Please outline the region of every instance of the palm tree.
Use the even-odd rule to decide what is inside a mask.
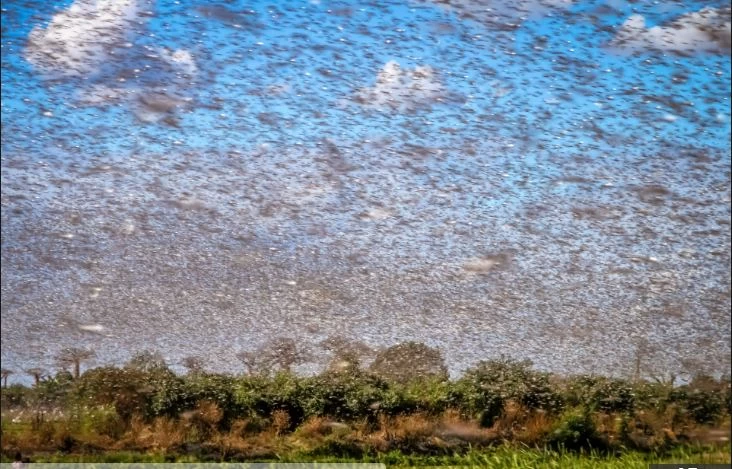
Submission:
[[[40,382],[42,377],[47,373],[44,369],[35,367],[36,368],[30,368],[25,370],[25,372],[33,377],[35,386],[38,386]]]
[[[8,368],[4,368],[0,369],[0,378],[2,379],[3,383],[2,387],[7,389],[7,380],[9,376],[10,375],[14,373],[13,370],[7,369]]]
[[[95,354],[94,350],[72,347],[71,348],[67,348],[61,351],[57,357],[58,363],[64,368],[71,366],[73,366],[73,375],[74,379],[78,379],[80,375],[80,368],[81,362],[93,358]]]

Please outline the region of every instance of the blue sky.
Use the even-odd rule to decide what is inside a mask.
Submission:
[[[99,362],[124,360],[131,350],[158,345],[175,361],[188,353],[208,357],[216,367],[229,370],[232,352],[259,341],[261,329],[315,341],[331,333],[361,338],[375,347],[413,338],[440,347],[456,371],[476,360],[505,352],[557,370],[598,369],[614,372],[628,362],[640,338],[661,344],[693,338],[676,353],[655,358],[670,369],[696,353],[713,369],[722,369],[729,354],[729,230],[730,100],[729,13],[724,2],[575,2],[526,0],[493,2],[457,1],[450,9],[436,2],[194,2],[108,0],[100,13],[90,2],[4,2],[2,9],[3,357],[19,367],[38,362],[51,363],[54,351],[84,338],[100,351]],[[85,324],[107,332],[90,336]]]
[[[689,2],[666,5],[619,3],[617,10],[596,14],[601,3],[581,3],[551,12],[552,16],[535,15],[509,33],[489,29],[479,21],[459,20],[455,13],[428,3],[386,2],[364,7],[357,4],[289,2],[272,11],[266,2],[227,6],[251,24],[233,28],[191,2],[159,2],[143,5],[152,12],[123,39],[130,44],[115,53],[114,64],[100,64],[95,72],[70,80],[48,83],[23,57],[25,41],[31,29],[48,23],[54,13],[69,6],[69,1],[50,8],[48,3],[7,2],[3,16],[4,124],[9,133],[2,142],[6,149],[39,150],[60,144],[128,153],[134,148],[211,150],[279,141],[307,144],[326,138],[349,141],[376,134],[430,144],[442,140],[433,125],[456,128],[461,138],[522,138],[526,133],[552,145],[563,134],[561,146],[590,149],[601,144],[580,126],[590,120],[603,130],[633,140],[636,146],[657,145],[657,141],[687,142],[691,139],[724,150],[729,136],[729,59],[722,54],[685,57],[644,53],[635,58],[609,52],[607,46],[614,34],[604,26],[617,27],[633,13],[643,13],[649,27],[701,9],[710,4]],[[196,102],[180,116],[180,130],[162,126],[139,126],[127,106],[84,107],[74,103],[75,96],[95,83],[113,87],[122,70],[151,68],[138,78],[116,83],[126,89],[149,85],[170,85],[173,77],[144,54],[155,55],[160,47],[190,51],[200,73],[174,90]],[[413,116],[365,110],[347,101],[360,88],[372,86],[381,67],[394,60],[407,70],[424,64],[435,69],[447,93],[455,94],[455,102],[432,105]],[[694,103],[685,113],[701,116],[698,123],[683,116],[667,117],[674,112],[656,102],[646,103],[645,95],[672,95],[676,101]],[[280,126],[264,124],[255,117],[264,112],[271,113]],[[426,136],[402,128],[406,121],[429,130]],[[673,82],[674,73],[688,75],[684,83]],[[494,115],[501,116],[501,126],[489,122]],[[537,38],[547,38],[541,49],[535,48]],[[220,109],[207,109],[215,100],[220,100]],[[511,90],[498,98],[496,88]],[[272,87],[285,89],[278,93],[265,93]],[[645,115],[633,117],[640,109]],[[49,110],[54,117],[43,118]],[[501,21],[520,21],[509,17]]]

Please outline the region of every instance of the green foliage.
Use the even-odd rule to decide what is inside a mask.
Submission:
[[[411,383],[404,388],[404,397],[414,404],[414,410],[425,413],[436,415],[443,412],[455,404],[453,399],[454,395],[451,391],[452,383],[438,378],[429,378],[423,380]]]
[[[704,424],[712,424],[717,423],[722,419],[725,409],[724,395],[722,393],[710,390],[702,390],[696,389],[689,392],[686,397],[685,404],[686,409],[689,414],[697,423]]]
[[[90,405],[112,405],[123,420],[129,421],[134,414],[145,415],[149,406],[150,398],[154,391],[147,381],[147,375],[139,370],[117,368],[108,366],[89,370],[80,377],[76,382],[74,393],[79,402]]]
[[[215,403],[223,413],[223,421],[226,425],[235,418],[239,416],[243,413],[243,409],[238,405],[234,395],[234,388],[235,378],[230,376],[215,374],[196,373],[187,375],[184,382],[184,388],[185,395],[181,397],[180,403],[184,403],[189,404],[204,401]]]
[[[492,426],[496,419],[500,416],[503,411],[505,403],[505,399],[500,392],[488,382],[483,381],[482,377],[477,374],[466,374],[466,376],[456,382],[449,392],[448,402],[455,403],[455,407],[459,409],[467,416],[479,418],[482,427],[488,427]]]
[[[290,425],[291,430],[295,428],[304,420],[305,414],[303,407],[304,397],[304,390],[302,386],[302,380],[290,373],[286,372],[277,373],[266,389],[263,397],[268,408],[266,415],[271,415],[278,410],[285,411],[289,417]]]
[[[63,407],[67,401],[69,393],[71,392],[74,384],[72,374],[66,371],[61,371],[54,377],[42,381],[34,388],[35,400],[36,404],[46,407]]]
[[[3,411],[26,419],[28,446],[69,451],[84,451],[83,445],[103,445],[118,441],[169,449],[180,444],[222,445],[223,454],[230,454],[231,447],[248,448],[260,437],[264,454],[277,454],[269,440],[285,438],[306,420],[330,431],[318,433],[318,444],[330,444],[330,450],[358,457],[360,447],[381,451],[398,448],[419,452],[452,450],[458,445],[504,438],[570,450],[626,446],[647,451],[666,450],[685,436],[693,437],[698,425],[719,424],[730,409],[730,381],[698,376],[689,385],[674,388],[669,385],[587,376],[564,379],[532,369],[530,362],[504,359],[479,362],[458,379],[447,381],[440,352],[420,344],[409,343],[404,347],[393,347],[389,353],[383,352],[375,371],[364,371],[355,366],[335,367],[313,377],[301,377],[286,371],[271,375],[257,374],[237,377],[200,371],[177,377],[157,353],[138,354],[122,368],[106,367],[91,369],[75,380],[66,370],[29,388],[15,384],[1,391]],[[394,358],[405,356],[426,360],[404,376],[389,374],[409,365]],[[3,421],[3,439],[13,426]],[[341,434],[332,433],[333,428],[347,429]]]
[[[31,390],[28,388],[19,384],[13,384],[5,388],[1,388],[0,393],[1,405],[2,409],[19,408],[26,408],[30,400]]]
[[[481,361],[474,367],[466,371],[464,377],[458,381],[452,401],[460,402],[462,408],[470,413],[480,413],[481,422],[487,426],[491,425],[496,418],[501,415],[505,402],[512,400],[521,404],[528,409],[533,410],[540,409],[551,412],[560,411],[564,405],[563,397],[557,391],[553,390],[550,381],[551,375],[531,370],[531,361],[518,361],[502,358],[497,360]]]
[[[85,409],[79,419],[80,423],[79,430],[82,434],[91,435],[103,435],[115,439],[119,439],[124,433],[126,428],[124,423],[113,406],[107,405]]]
[[[289,417],[292,429],[302,422],[306,414],[304,407],[306,396],[303,386],[304,380],[290,373],[282,372],[271,378],[260,376],[249,376],[235,380],[232,390],[232,397],[240,415],[245,416],[270,417],[277,410],[285,411]]]
[[[185,382],[182,378],[178,377],[171,373],[165,373],[153,372],[148,379],[153,392],[149,399],[148,403],[149,407],[145,417],[167,417],[171,418],[176,417],[186,410],[192,409],[195,405],[195,400]]]
[[[559,420],[549,438],[548,443],[553,447],[569,450],[592,449],[603,449],[608,445],[599,435],[595,424],[592,418],[592,414],[585,409],[580,411],[574,409],[565,413]]]
[[[580,376],[574,378],[570,381],[567,393],[567,399],[570,404],[584,406],[593,411],[614,412],[627,412],[632,411],[635,407],[635,391],[631,383],[624,380],[593,376]]]
[[[391,385],[386,389],[384,390],[382,400],[378,406],[378,411],[384,414],[393,416],[395,415],[408,414],[416,412],[418,408],[418,404],[414,397],[414,396],[409,395],[403,387]]]
[[[634,409],[662,411],[666,409],[671,402],[669,396],[673,388],[665,384],[643,381],[632,384],[634,399]]]
[[[690,384],[670,390],[667,397],[667,402],[675,404],[679,406],[696,422],[702,424],[713,424],[718,422],[723,419],[725,412],[729,412],[730,407],[729,384],[725,381],[701,380],[695,379]]]
[[[328,372],[308,380],[304,383],[303,396],[303,409],[306,416],[325,416],[340,420],[355,420],[374,415],[381,406],[384,397],[384,392],[388,387],[387,383],[375,376],[354,369],[342,372]]]

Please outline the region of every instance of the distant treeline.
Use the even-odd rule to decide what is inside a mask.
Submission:
[[[96,367],[81,373],[81,362],[93,356],[88,350],[66,350],[59,360],[67,369],[48,377],[39,370],[27,370],[36,377],[34,386],[10,385],[2,388],[3,430],[3,451],[126,449],[185,451],[186,445],[238,448],[249,448],[253,439],[261,442],[299,436],[304,432],[317,433],[317,444],[339,445],[357,452],[392,450],[427,452],[508,441],[576,448],[628,447],[644,449],[672,446],[699,434],[699,428],[728,423],[732,405],[729,380],[698,375],[682,386],[639,379],[628,380],[594,376],[564,377],[534,370],[529,362],[503,358],[479,362],[459,378],[450,380],[440,351],[420,343],[408,342],[379,351],[364,370],[360,360],[367,351],[335,340],[329,345],[333,359],[328,369],[316,376],[297,376],[290,369],[304,357],[294,342],[280,339],[268,354],[241,356],[250,363],[247,373],[236,376],[206,372],[202,362],[190,359],[187,375],[174,374],[158,353],[142,352],[120,367]],[[158,435],[141,441],[142,435]]]

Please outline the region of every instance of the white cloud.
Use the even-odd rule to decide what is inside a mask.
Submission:
[[[423,107],[427,107],[436,101],[440,101],[445,95],[445,89],[430,66],[418,66],[412,70],[402,69],[396,61],[390,61],[385,64],[378,74],[376,82],[374,86],[359,90],[356,94],[356,101],[364,106],[382,109],[390,109],[402,112],[414,110]]]
[[[29,35],[25,58],[38,69],[47,74],[66,76],[83,76],[92,73],[104,62],[109,59],[113,48],[121,46],[121,42],[137,17],[139,5],[137,0],[77,0],[66,9],[56,14],[45,28],[36,26]]]
[[[161,58],[184,74],[189,76],[193,76],[197,74],[198,70],[195,60],[189,50],[179,49],[174,51],[170,51],[166,49],[161,49],[160,54]]]
[[[634,15],[628,18],[619,30],[611,45],[619,49],[633,51],[648,49],[679,53],[712,52],[721,52],[730,51],[730,9],[705,8],[697,12],[688,13],[665,25],[646,27],[645,18],[641,15]]]
[[[87,88],[80,89],[76,94],[76,104],[90,106],[104,106],[125,101],[139,90],[134,89],[126,89],[97,84]]]

